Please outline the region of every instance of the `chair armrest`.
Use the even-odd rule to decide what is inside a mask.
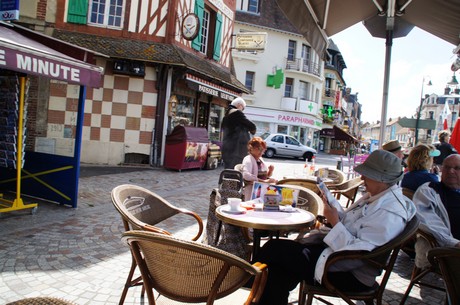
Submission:
[[[196,236],[191,239],[194,241],[195,241],[199,239],[203,232],[204,226],[203,227],[203,222],[200,216],[196,213],[187,209],[181,208],[177,208],[177,210],[181,213],[191,216],[196,219],[197,222],[199,227]]]
[[[264,288],[266,284],[268,273],[268,269],[266,264],[258,262],[255,263],[251,265],[259,271],[260,271],[255,277],[251,290],[251,291],[245,303],[244,302],[245,305],[258,304],[264,290]]]
[[[163,229],[156,227],[152,225],[146,224],[145,223],[142,227],[143,230],[155,233],[157,233],[172,236],[173,234]]]

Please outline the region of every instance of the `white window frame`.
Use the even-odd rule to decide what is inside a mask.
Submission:
[[[311,84],[308,82],[300,81],[299,84],[299,98],[311,101]]]
[[[253,71],[246,71],[245,80],[245,87],[249,90],[254,91],[255,76],[255,72]],[[250,87],[248,87],[248,83],[250,83]]]
[[[259,14],[260,13],[259,8],[259,0],[237,0],[237,10],[255,14]]]
[[[89,5],[88,24],[106,27],[111,28],[115,28],[119,29],[123,27],[124,17],[125,4],[126,0],[90,0]],[[119,25],[109,24],[109,19],[113,17],[115,20],[119,19]],[[105,6],[103,12],[99,11],[93,11],[93,7],[96,6],[99,10],[101,5]],[[111,14],[112,9],[116,10],[121,9],[120,14]],[[103,19],[102,23],[98,23],[98,17],[103,15]],[[96,14],[96,20],[92,21],[94,14]]]
[[[208,46],[210,21],[211,14],[209,10],[205,9],[204,8],[203,15],[201,29],[201,41],[200,52],[204,54],[207,54]]]

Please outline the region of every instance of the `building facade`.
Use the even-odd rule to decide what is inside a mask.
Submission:
[[[322,128],[321,101],[321,95],[324,79],[323,54],[317,54],[305,39],[290,23],[273,0],[261,1],[248,1],[238,0],[236,4],[236,17],[234,33],[257,33],[262,32],[268,34],[265,51],[249,51],[233,50],[233,56],[237,78],[244,83],[250,94],[242,94],[247,104],[245,113],[257,126],[257,134],[270,133],[282,133],[291,135],[297,139],[303,144],[317,148],[319,144],[319,132]]]
[[[143,163],[162,165],[164,158],[165,138],[175,126],[182,125],[206,128],[210,141],[219,141],[220,122],[225,109],[232,99],[248,91],[237,79],[232,71],[231,53],[235,3],[233,0],[172,0],[166,1],[132,0],[107,1],[103,0],[43,0],[21,2],[19,23],[35,30],[89,50],[94,54],[94,63],[105,68],[102,87],[95,89],[87,89],[86,96],[81,158],[82,162],[102,164]],[[72,154],[74,140],[73,136],[76,114],[75,103],[77,91],[75,87],[64,82],[41,82],[40,94],[44,95],[37,108],[47,111],[41,112],[34,127],[37,131],[30,149],[40,149],[34,143],[44,142],[51,138],[56,143],[52,153],[65,155]]]

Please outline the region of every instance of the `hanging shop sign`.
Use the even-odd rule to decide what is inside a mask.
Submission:
[[[201,92],[227,100],[231,101],[239,95],[237,93],[211,83],[190,74],[186,74],[186,79],[188,82],[188,86],[192,89]]]
[[[36,41],[22,35],[6,27],[2,27],[0,34],[0,68],[7,69],[28,74],[43,76],[71,83],[87,85],[91,87],[99,87],[101,83],[103,70],[101,67],[91,65],[74,59],[64,54],[54,50]]]
[[[245,33],[239,33],[234,36],[236,36],[235,43],[235,49],[239,50],[240,51],[262,51],[265,49],[267,38],[267,33],[262,32],[258,33],[252,32],[247,32]]]
[[[10,21],[11,20],[18,20],[19,18],[19,0],[2,0],[4,1],[0,1],[0,20]]]

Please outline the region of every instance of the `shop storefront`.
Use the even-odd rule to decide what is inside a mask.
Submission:
[[[201,127],[207,129],[210,142],[216,143],[220,141],[220,126],[226,109],[231,101],[239,95],[233,91],[206,81],[198,77],[191,74],[186,74],[185,80],[178,80],[173,88],[171,97],[169,100],[169,111],[168,134],[176,126],[180,125],[185,126]]]
[[[288,134],[299,140],[303,144],[317,149],[319,145],[319,131],[321,130],[322,122],[321,120],[311,115],[294,112],[275,110],[252,107],[246,107],[245,113],[247,117],[255,123],[257,127],[257,135],[261,135],[266,132],[271,133],[279,133]]]
[[[62,48],[63,42],[34,32],[14,24],[0,23],[0,86],[3,93],[0,100],[2,115],[0,122],[4,137],[0,138],[0,154],[5,160],[0,167],[0,181],[3,190],[15,193],[17,198],[11,199],[2,197],[0,201],[0,212],[6,212],[28,208],[35,208],[37,204],[24,204],[22,194],[44,199],[76,207],[78,198],[78,186],[83,118],[86,93],[86,87],[100,87],[104,69],[80,59],[91,57],[89,51],[68,45]],[[39,138],[37,129],[38,115],[48,111],[49,104],[42,108],[38,107],[38,96],[49,99],[49,91],[53,83],[74,85],[76,89],[74,125],[68,128],[73,137],[67,146],[73,152],[68,156],[60,155],[54,140],[45,133]],[[47,127],[46,132],[52,133],[52,117],[43,122]]]
[[[320,150],[330,154],[341,155],[347,155],[350,151],[354,151],[357,146],[359,142],[358,140],[347,132],[343,130],[336,126],[333,126],[333,128],[325,128],[321,130],[320,135],[320,140],[321,144]]]

